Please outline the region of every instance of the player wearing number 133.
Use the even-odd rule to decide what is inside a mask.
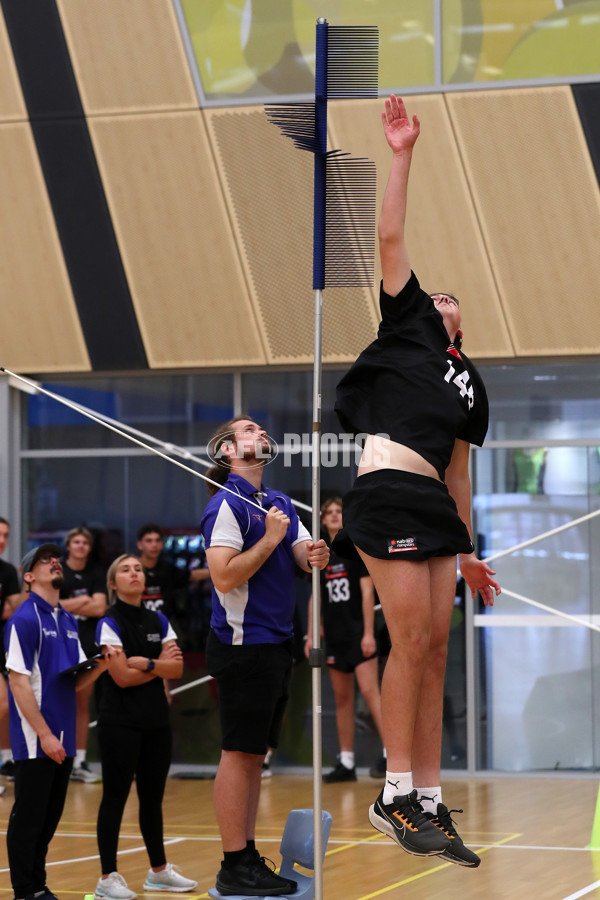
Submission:
[[[409,119],[403,101],[392,94],[382,113],[383,133],[391,151],[391,164],[378,226],[379,246],[383,279],[380,294],[381,322],[376,340],[365,349],[338,386],[336,409],[345,432],[368,434],[355,485],[344,499],[343,528],[331,547],[341,554],[354,544],[371,575],[383,609],[392,644],[382,684],[383,731],[387,755],[386,786],[369,811],[370,823],[414,855],[435,855],[464,866],[477,867],[480,858],[464,846],[441,799],[440,771],[443,689],[449,628],[456,586],[456,557],[474,599],[478,590],[487,605],[500,590],[490,566],[475,556],[471,533],[471,498],[468,462],[471,443],[482,446],[488,426],[488,405],[483,381],[462,350],[461,315],[457,299],[448,293],[425,293],[411,269],[405,238],[408,181],[413,150],[421,129],[417,115]]]

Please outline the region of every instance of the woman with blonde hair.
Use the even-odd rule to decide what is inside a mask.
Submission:
[[[165,615],[143,607],[142,601],[145,579],[142,564],[136,556],[124,554],[114,560],[106,574],[110,606],[106,614],[98,623],[96,642],[103,649],[109,645],[123,648],[118,663],[103,681],[98,714],[98,737],[103,777],[103,795],[98,814],[97,833],[102,872],[95,891],[95,900],[134,900],[136,895],[117,871],[117,849],[122,816],[134,777],[139,801],[139,824],[151,865],[143,887],[145,891],[185,892],[193,890],[198,882],[181,875],[165,856],[163,833],[162,802],[171,759],[172,734],[169,719],[169,708],[163,685],[163,678],[180,678],[183,668],[182,653],[176,642],[176,636]]]

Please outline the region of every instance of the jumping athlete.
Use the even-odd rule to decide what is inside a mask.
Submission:
[[[336,409],[345,432],[368,434],[354,486],[344,500],[344,528],[332,546],[346,552],[352,541],[371,575],[383,609],[392,644],[382,683],[384,735],[388,761],[385,786],[369,812],[371,824],[414,855],[435,855],[464,866],[479,866],[480,857],[465,847],[442,800],[440,776],[443,688],[450,620],[455,594],[457,553],[461,572],[475,599],[478,590],[487,606],[501,590],[492,569],[475,555],[471,537],[469,459],[470,443],[482,446],[488,426],[488,404],[482,379],[461,349],[461,319],[458,301],[448,293],[425,294],[411,269],[405,241],[405,220],[410,163],[421,125],[415,115],[410,122],[402,99],[391,96],[382,115],[384,133],[393,156],[378,226],[383,281],[380,296],[381,322],[376,340],[363,351],[338,386]]]

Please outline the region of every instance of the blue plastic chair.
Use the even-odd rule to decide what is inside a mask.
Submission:
[[[296,862],[305,869],[314,870],[314,842],[313,809],[296,809],[289,812],[280,846],[282,862],[279,874],[283,877],[295,880],[298,886],[295,893],[288,895],[279,895],[292,900],[314,900],[314,877],[297,871],[294,866]],[[328,811],[322,811],[322,821],[323,845],[322,850],[324,858],[332,823],[332,816]],[[238,895],[225,897],[213,888],[208,890],[209,896],[215,900],[254,900],[244,895]],[[265,900],[277,900],[277,898],[265,898]]]

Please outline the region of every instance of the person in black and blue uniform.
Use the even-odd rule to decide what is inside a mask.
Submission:
[[[208,502],[201,524],[212,585],[212,616],[207,648],[208,671],[218,683],[223,748],[215,782],[214,803],[225,856],[215,884],[222,895],[276,896],[296,891],[297,883],[274,874],[255,847],[255,829],[263,763],[268,747],[277,747],[287,697],[292,664],[293,619],[295,604],[294,576],[296,564],[304,571],[325,567],[330,553],[323,539],[315,543],[301,523],[289,497],[262,484],[263,467],[271,456],[271,446],[265,431],[249,417],[238,417],[223,425],[209,443],[210,456],[218,462],[207,474],[224,485]]]
[[[487,605],[500,590],[490,566],[475,556],[471,533],[471,500],[468,462],[471,442],[481,447],[488,427],[488,405],[483,381],[462,350],[461,315],[457,299],[449,293],[425,293],[411,269],[405,239],[408,180],[414,145],[421,129],[416,115],[409,121],[403,101],[392,94],[382,114],[383,131],[393,156],[379,221],[379,245],[383,279],[380,295],[381,322],[376,340],[365,349],[338,385],[336,410],[345,432],[367,435],[355,485],[344,499],[343,528],[332,545],[341,553],[357,549],[372,578],[382,606],[392,643],[382,683],[383,729],[388,762],[385,787],[369,811],[370,823],[413,855],[437,855],[461,866],[476,867],[481,859],[461,841],[442,798],[440,777],[443,689],[449,629],[456,587],[456,559],[474,598],[478,590]]]
[[[7,833],[7,845],[12,884],[16,900],[28,900],[42,896],[47,900],[56,900],[46,884],[45,861],[48,847],[61,817],[75,753],[76,690],[84,688],[115,663],[120,651],[107,645],[104,657],[97,661],[95,667],[75,674],[67,670],[87,660],[79,640],[77,623],[73,615],[59,606],[59,593],[63,578],[61,560],[63,549],[53,544],[44,544],[26,553],[21,564],[22,578],[29,595],[8,620],[6,641],[9,676],[9,700],[10,736],[14,759],[15,802],[10,815]]]
[[[184,876],[166,859],[163,835],[162,802],[171,759],[172,734],[169,719],[169,707],[163,685],[163,678],[179,678],[183,670],[183,657],[172,628],[164,614],[146,608],[142,603],[145,580],[141,559],[124,553],[112,563],[106,575],[110,605],[106,615],[98,621],[96,642],[104,650],[108,646],[119,647],[122,652],[115,666],[105,678],[100,695],[98,714],[98,737],[103,779],[103,792],[97,820],[97,833],[102,873],[95,890],[95,900],[133,900],[136,896],[117,869],[117,849],[123,812],[134,778],[138,795],[140,828],[151,865],[144,884],[145,891],[185,892],[193,890],[198,883]]]

